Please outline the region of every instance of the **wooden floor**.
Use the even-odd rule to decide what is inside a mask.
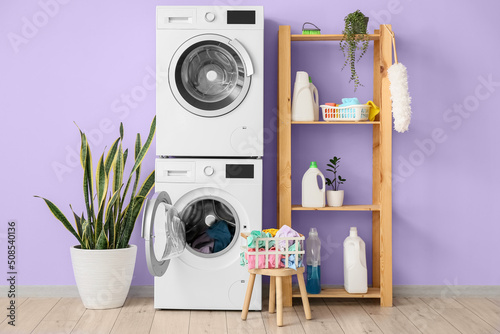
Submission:
[[[5,318],[0,324],[0,333],[45,333],[49,334],[68,333],[83,333],[87,334],[112,333],[126,334],[153,333],[308,333],[316,334],[327,333],[333,334],[352,333],[387,333],[402,334],[406,333],[453,334],[500,333],[500,298],[395,298],[393,308],[380,308],[376,300],[330,299],[310,299],[313,320],[305,320],[300,300],[295,299],[295,307],[284,309],[284,327],[278,328],[276,324],[276,314],[270,314],[266,311],[249,313],[247,321],[241,321],[239,311],[186,311],[154,310],[152,298],[129,298],[123,308],[107,310],[86,310],[78,298],[25,298],[17,300],[18,309],[15,327],[10,326]],[[7,298],[0,298],[0,306],[4,313],[8,303]],[[267,301],[263,304],[267,309]]]

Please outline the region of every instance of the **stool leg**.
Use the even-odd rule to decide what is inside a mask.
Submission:
[[[270,276],[270,280],[269,299],[269,313],[274,313],[275,311],[276,291],[276,277],[274,276]]]
[[[277,308],[277,326],[279,327],[283,326],[283,308],[282,287],[282,277],[277,275],[276,280],[276,286],[277,296],[276,300]]]
[[[298,273],[297,276],[298,281],[299,285],[299,289],[301,294],[302,302],[305,314],[306,319],[309,320],[312,318],[311,313],[310,305],[308,299],[305,283],[304,278],[302,273]]]
[[[246,320],[249,309],[253,288],[254,283],[256,274],[250,274],[249,281],[248,279],[247,289],[246,293],[243,307],[241,317],[242,320]]]

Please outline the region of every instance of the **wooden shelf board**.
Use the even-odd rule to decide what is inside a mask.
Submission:
[[[299,34],[301,35],[291,35],[291,41],[341,41],[343,37],[343,34],[337,34],[315,35],[303,35]],[[371,40],[379,40],[380,36],[380,34],[368,34],[368,39]]]
[[[293,121],[290,123],[295,124],[378,124],[379,126],[380,122],[380,121]]]
[[[380,293],[380,288],[368,288],[368,292],[364,294],[351,294],[346,292],[344,288],[323,288],[319,294],[308,294],[308,298],[380,298],[381,294]],[[292,297],[301,297],[298,287],[297,287],[292,290]]]
[[[303,207],[300,205],[292,205],[292,210],[313,211],[380,211],[380,205],[376,205],[371,204],[367,205],[346,205],[339,207],[312,207],[314,208],[307,207]]]

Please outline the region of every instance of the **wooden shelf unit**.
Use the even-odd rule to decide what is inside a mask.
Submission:
[[[392,63],[391,25],[381,25],[379,30],[375,30],[374,34],[369,35],[369,40],[374,42],[373,67],[374,74],[373,81],[373,100],[381,109],[374,122],[291,122],[291,41],[338,41],[342,40],[342,35],[291,35],[290,26],[280,26],[278,40],[278,137],[277,216],[277,228],[285,225],[292,226],[292,211],[304,210],[317,211],[372,211],[372,247],[373,283],[367,294],[348,294],[342,289],[323,289],[321,294],[308,297],[339,298],[380,298],[380,306],[392,306],[393,293],[392,288],[392,133],[392,110],[387,72]],[[351,205],[338,208],[303,208],[299,205],[292,205],[291,198],[291,134],[292,124],[328,124],[333,125],[346,124],[373,125],[373,144],[372,205]],[[292,297],[298,296],[292,292],[291,279],[285,279],[283,283],[283,301],[285,306],[292,306]]]
[[[380,298],[380,288],[372,288],[370,287],[367,293],[361,294],[351,294],[346,292],[344,288],[322,288],[320,294],[308,294],[308,298]],[[301,297],[299,289],[295,288],[292,291],[292,297]]]

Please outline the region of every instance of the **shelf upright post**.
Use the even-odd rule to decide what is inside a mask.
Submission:
[[[381,127],[380,123],[373,125],[373,150],[372,157],[373,161],[372,182],[372,203],[380,206],[381,176],[381,148],[380,143]],[[380,288],[380,211],[374,211],[372,214],[372,286],[375,288]],[[373,101],[377,106],[381,106],[381,75],[383,71],[383,67],[381,66],[380,49],[380,40],[374,40],[373,79]],[[376,116],[376,120],[380,122],[380,114]],[[379,33],[379,30],[375,30],[374,33]]]
[[[392,41],[390,32],[392,29],[392,25],[380,25],[380,59],[381,73],[380,104],[381,108],[380,115],[380,187],[380,248],[380,282],[381,306],[393,306],[392,268],[392,107],[391,96],[389,88],[390,84],[387,71],[392,64]]]
[[[277,163],[278,174],[277,181],[277,211],[278,229],[285,225],[291,226],[292,203],[291,196],[291,31],[290,26],[279,26],[278,65],[278,140]],[[291,276],[287,277],[283,277],[282,287],[283,297],[283,306],[292,306],[292,287]]]

